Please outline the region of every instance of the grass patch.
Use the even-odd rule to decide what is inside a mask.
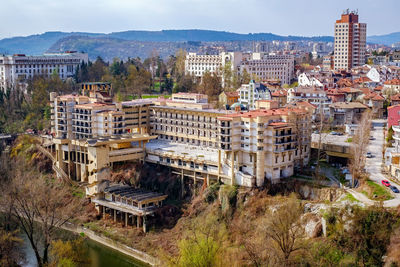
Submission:
[[[351,143],[353,140],[351,137],[346,140],[347,143]]]
[[[351,193],[347,193],[346,196],[341,200],[344,201],[357,202],[361,202],[355,198]]]
[[[390,193],[387,189],[380,185],[370,180],[367,180],[365,184],[365,185],[367,188],[361,192],[364,194],[369,198],[375,200],[383,201],[393,199],[392,195]]]

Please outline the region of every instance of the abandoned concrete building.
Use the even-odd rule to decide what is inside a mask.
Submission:
[[[292,175],[296,166],[308,164],[311,145],[311,113],[305,109],[294,107],[279,108],[271,101],[266,108],[245,112],[214,110],[204,94],[182,93],[173,94],[171,99],[142,99],[123,102],[111,103],[112,87],[107,84],[93,83],[82,85],[81,95],[68,95],[58,96],[52,92],[50,96],[52,111],[52,130],[54,134],[55,164],[58,174],[86,184],[86,193],[98,207],[99,212],[105,213],[108,209],[122,211],[129,220],[129,216],[138,217],[137,213],[128,211],[127,203],[134,200],[126,199],[118,205],[104,202],[107,194],[113,192],[104,181],[108,180],[112,166],[115,162],[140,161],[167,166],[174,173],[179,175],[183,184],[186,178],[207,185],[213,182],[220,181],[224,183],[249,187],[263,186],[266,181],[274,183]],[[155,207],[161,204],[162,197],[156,197],[151,200]],[[112,202],[120,198],[114,193]],[[125,211],[118,207],[124,205]],[[130,194],[136,195],[134,190]]]

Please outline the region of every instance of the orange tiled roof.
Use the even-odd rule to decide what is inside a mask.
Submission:
[[[285,90],[276,90],[272,92],[271,91],[271,95],[275,97],[283,96],[287,96],[287,91]]]
[[[341,88],[340,87],[339,92],[348,93],[358,93],[362,91],[359,89],[348,87],[344,87],[346,88]]]
[[[360,90],[361,90],[363,94],[367,95],[371,93],[371,90],[368,88],[360,88]]]
[[[376,91],[382,91],[383,90],[383,86],[378,86],[373,89]]]
[[[341,79],[336,83],[340,86],[344,86],[348,87],[352,86],[353,83],[348,79],[347,78],[343,78]]]
[[[391,101],[400,101],[400,94],[396,94],[396,95],[391,96],[391,99],[390,97]]]
[[[400,79],[391,79],[393,80],[388,80],[383,83],[386,85],[400,85]]]
[[[288,115],[290,111],[291,112],[304,114],[306,111],[302,109],[298,108],[290,108],[287,107],[283,108],[265,110],[254,110],[246,112],[241,112],[230,114],[226,114],[228,115],[221,116],[221,118],[232,118],[236,117],[249,118],[254,118],[266,116],[283,115]]]
[[[371,82],[372,80],[367,77],[361,77],[357,79],[352,82],[360,84],[362,83]]]
[[[236,92],[225,92],[226,96],[231,97],[239,97],[239,93],[235,91]]]

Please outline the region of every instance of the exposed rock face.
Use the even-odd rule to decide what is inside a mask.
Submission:
[[[302,198],[312,200],[322,200],[335,201],[345,192],[341,189],[335,188],[314,188],[307,185],[302,185],[298,187],[298,192]]]
[[[322,225],[321,217],[315,214],[311,213],[307,213],[303,215],[304,226],[304,230],[307,237],[310,238],[315,238],[321,236],[323,232]]]

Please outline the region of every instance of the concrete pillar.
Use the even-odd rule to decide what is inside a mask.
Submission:
[[[196,172],[195,170],[193,174],[194,178],[194,185],[196,185]]]
[[[143,231],[145,234],[147,230],[146,223],[146,216],[143,216]]]
[[[125,213],[125,227],[129,226],[128,225],[128,213]]]
[[[207,187],[210,186],[209,174],[207,172],[206,184],[207,182]]]
[[[75,161],[76,169],[75,167],[76,180],[79,181],[80,181],[80,168],[77,167],[80,165],[77,160],[78,151],[77,151],[78,146],[75,145]]]
[[[71,160],[70,147],[70,143],[68,143],[68,176],[70,180],[71,178]]]
[[[265,159],[265,155],[264,151],[258,151],[257,153],[257,157],[255,162],[257,163],[256,172],[256,185],[259,187],[264,185],[265,176],[264,171],[265,165],[264,167]]]
[[[103,214],[103,219],[105,219],[106,215],[106,208],[104,205],[102,209],[103,209],[103,213],[102,216]]]
[[[137,216],[137,228],[140,228],[141,222],[141,217],[139,216]]]
[[[117,210],[113,209],[114,215],[114,221],[115,223],[117,219],[116,216],[117,216],[116,211]]]
[[[217,179],[219,180],[220,179],[221,167],[221,151],[222,150],[218,149],[218,175]]]
[[[182,200],[184,196],[184,171],[185,170],[181,169],[181,196]]]
[[[132,226],[136,225],[135,224],[135,215],[132,214]]]
[[[234,156],[235,152],[233,150],[231,153],[231,185],[234,185],[235,184],[235,180],[234,182],[235,179],[234,166]]]

